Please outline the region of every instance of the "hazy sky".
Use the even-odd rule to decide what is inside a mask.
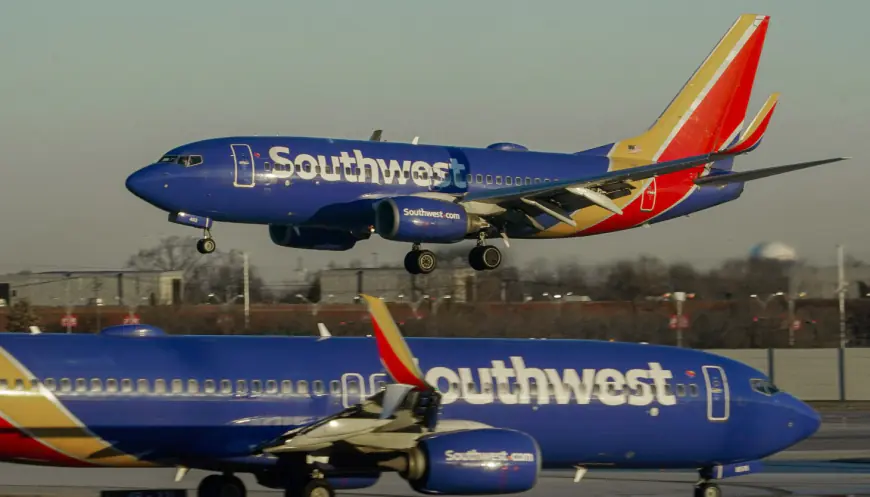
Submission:
[[[572,240],[513,242],[505,261],[521,263],[543,256],[591,263],[644,254],[705,264],[744,253],[761,240],[784,240],[813,262],[833,263],[836,243],[845,243],[850,254],[870,258],[870,163],[870,70],[866,67],[870,2],[662,1],[658,2],[512,1],[391,1],[245,2],[220,0],[127,2],[84,0],[46,2],[5,2],[0,9],[0,143],[6,176],[0,184],[0,207],[3,211],[0,270],[120,267],[129,254],[170,234],[197,234],[195,229],[169,224],[164,214],[125,191],[124,178],[177,145],[213,136],[267,134],[368,138],[373,128],[383,128],[386,140],[407,141],[420,134],[421,142],[478,146],[510,140],[539,150],[576,151],[636,134],[648,127],[740,13],[769,13],[772,17],[749,112],[754,113],[771,91],[783,94],[764,143],[757,151],[736,161],[735,171],[841,155],[853,156],[853,160],[750,183],[737,202],[648,228]],[[277,277],[290,276],[299,256],[312,268],[333,260],[401,258],[410,246],[374,238],[345,253],[300,251],[271,245],[266,227],[218,224],[213,231],[219,247],[249,250],[252,262]]]

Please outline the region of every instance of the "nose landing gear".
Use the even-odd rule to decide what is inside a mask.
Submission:
[[[213,253],[216,249],[216,243],[212,237],[209,229],[203,229],[203,238],[197,241],[196,247],[198,252],[202,254],[208,254]]]

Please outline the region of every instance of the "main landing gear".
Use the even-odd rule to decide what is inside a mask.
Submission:
[[[420,243],[415,243],[409,253],[405,255],[404,264],[407,271],[412,274],[429,274],[436,268],[437,262],[436,254],[428,250],[420,250]]]
[[[209,254],[215,251],[216,247],[216,243],[212,237],[209,229],[203,229],[203,238],[197,241],[196,247],[198,252],[202,254]]]
[[[335,497],[335,490],[319,471],[315,470],[310,472],[294,471],[286,475],[286,479],[280,477],[263,480],[258,474],[258,482],[269,488],[284,488],[284,497]],[[216,475],[215,473],[203,479],[197,489],[197,497],[246,497],[246,488],[242,480],[231,474]]]
[[[720,488],[714,483],[705,479],[703,479],[695,485],[694,492],[694,497],[722,497],[722,493]]]
[[[502,259],[501,251],[497,247],[490,245],[486,245],[486,238],[485,234],[481,233],[478,239],[477,246],[470,251],[468,260],[471,267],[478,271],[493,270],[500,266]],[[411,251],[405,256],[404,265],[407,271],[412,274],[428,274],[435,270],[437,263],[436,255],[432,252],[428,250],[422,250],[419,243],[414,243]]]

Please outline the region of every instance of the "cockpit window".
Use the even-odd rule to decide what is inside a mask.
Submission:
[[[768,380],[762,379],[751,379],[750,382],[753,389],[754,390],[765,395],[773,395],[781,391],[773,383]]]
[[[158,161],[161,163],[175,163],[179,156],[175,155],[165,155]]]
[[[194,155],[186,156],[187,155],[178,157],[178,163],[186,167],[190,167],[198,165],[202,163],[203,161],[202,157],[198,155]]]

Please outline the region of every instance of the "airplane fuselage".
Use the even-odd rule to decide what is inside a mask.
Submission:
[[[386,197],[425,196],[445,200],[459,194],[524,185],[540,185],[579,176],[591,176],[643,164],[643,160],[612,159],[606,156],[612,144],[575,155],[510,149],[507,144],[493,149],[298,137],[230,137],[190,143],[167,152],[162,160],[131,176],[132,190],[162,210],[223,222],[300,226],[348,230],[367,235],[375,224],[374,203]],[[678,217],[738,198],[744,185],[702,189],[692,182],[704,171],[704,165],[693,169],[632,183],[633,188],[612,195],[624,213],[618,216],[594,205],[574,215],[575,227],[540,212],[532,216],[545,230],[517,224],[506,227],[506,234],[513,238],[552,238],[582,236],[621,230]],[[186,166],[178,161],[190,161],[193,156],[196,165]]]
[[[76,466],[185,466],[212,469],[232,468],[256,473],[275,464],[274,457],[256,456],[257,447],[296,427],[307,425],[375,394],[389,380],[379,362],[374,338],[161,336],[43,335],[0,334],[0,411],[3,424],[0,459],[13,462]],[[539,442],[544,468],[560,468],[580,464],[648,468],[691,468],[756,460],[781,450],[812,434],[818,427],[818,415],[789,394],[757,388],[768,381],[764,374],[736,361],[698,351],[651,345],[569,340],[408,339],[428,380],[443,393],[441,420],[467,420],[528,433]]]

